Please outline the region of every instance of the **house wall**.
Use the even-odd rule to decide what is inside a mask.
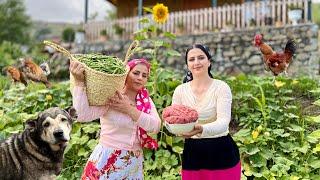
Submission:
[[[167,6],[168,6],[170,12],[187,10],[204,8],[211,7],[212,5],[212,0],[174,0],[176,1],[168,0],[149,0],[143,2],[143,7],[151,7],[155,5],[157,3],[162,3]],[[117,10],[118,18],[128,17],[137,16],[138,14],[138,0],[132,0],[134,1],[128,0],[130,1],[121,1],[122,3],[117,4]],[[222,0],[217,0],[217,6],[221,6],[225,4],[238,4],[243,2],[243,0],[228,0],[220,1]]]
[[[309,75],[314,76],[319,75],[320,68],[319,67],[320,56],[318,44],[319,35],[318,34],[318,26],[314,24],[303,24],[296,26],[288,26],[276,28],[272,27],[229,32],[221,33],[210,33],[199,35],[190,35],[180,36],[172,42],[173,48],[182,54],[182,57],[169,58],[159,57],[159,61],[166,66],[185,71],[186,69],[183,56],[187,47],[195,43],[201,43],[206,45],[211,49],[214,56],[213,69],[214,73],[237,74],[241,72],[248,74],[266,74],[271,75],[271,73],[264,70],[264,67],[260,51],[255,47],[253,45],[253,38],[256,33],[263,33],[267,43],[272,46],[274,50],[283,50],[289,36],[295,39],[298,45],[297,53],[288,69],[288,73],[290,76],[299,75]],[[105,54],[115,55],[119,57],[123,57],[128,46],[131,41],[111,41],[105,43],[87,44],[78,46],[79,53],[102,52]],[[139,55],[139,57],[150,58],[146,55]]]

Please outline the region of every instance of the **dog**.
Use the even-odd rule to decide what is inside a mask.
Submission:
[[[0,180],[20,180],[53,179],[60,174],[62,167],[64,151],[70,138],[72,127],[72,123],[76,116],[76,110],[72,107],[66,109],[62,109],[57,107],[53,107],[45,110],[39,113],[36,119],[30,119],[26,121],[24,130],[22,133],[13,135],[7,139],[0,142]]]

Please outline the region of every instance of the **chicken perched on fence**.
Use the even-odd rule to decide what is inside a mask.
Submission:
[[[260,50],[263,56],[263,60],[265,65],[266,70],[270,70],[273,72],[274,76],[276,76],[283,72],[286,74],[287,69],[292,60],[294,53],[295,55],[296,49],[296,44],[294,40],[293,39],[289,39],[286,44],[284,51],[280,52],[276,52],[267,44],[263,42],[263,35],[259,34],[257,34],[254,39],[255,43],[255,46],[259,47]]]
[[[14,82],[20,82],[24,84],[26,86],[28,85],[27,80],[30,80],[36,82],[42,82],[47,88],[51,88],[51,84],[48,80],[47,77],[50,73],[50,71],[49,67],[47,63],[42,63],[40,66],[35,63],[31,58],[20,58],[17,67],[11,66],[6,67],[5,69],[8,75],[12,78]]]

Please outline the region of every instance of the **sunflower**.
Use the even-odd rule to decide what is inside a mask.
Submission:
[[[164,4],[159,4],[158,2],[155,6],[154,5],[152,9],[153,15],[153,19],[158,23],[164,23],[167,19],[169,14],[168,7],[163,5]]]

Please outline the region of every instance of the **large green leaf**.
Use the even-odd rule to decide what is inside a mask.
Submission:
[[[301,126],[293,124],[291,124],[289,125],[291,126],[286,128],[289,129],[291,131],[297,132],[304,131],[304,127],[303,129]]]
[[[179,154],[182,154],[183,150],[184,149],[179,146],[174,146],[173,149],[173,151]]]
[[[253,145],[248,146],[246,152],[247,154],[252,155],[253,155],[260,151],[260,149],[256,146],[252,144]]]
[[[250,136],[251,132],[251,130],[249,129],[241,129],[236,133],[235,132],[234,136],[239,137],[245,137]]]
[[[165,31],[164,36],[169,38],[173,40],[176,38],[176,34],[175,36],[174,34],[170,32],[166,32]]]
[[[313,161],[310,163],[309,164],[312,168],[316,169],[320,169],[320,160],[317,160]]]
[[[173,137],[168,135],[166,135],[166,143],[170,146],[172,146],[173,142]]]
[[[310,134],[308,135],[312,138],[320,139],[320,129],[314,131]]]
[[[171,57],[180,57],[181,55],[182,54],[177,51],[173,50],[167,50],[166,52],[166,56]]]

